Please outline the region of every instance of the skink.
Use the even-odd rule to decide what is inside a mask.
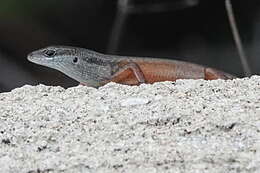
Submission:
[[[84,85],[94,87],[98,87],[112,81],[122,84],[133,85],[137,85],[143,83],[151,83],[163,81],[174,81],[178,79],[204,79],[208,80],[221,79],[232,79],[236,77],[229,74],[209,67],[182,61],[157,58],[136,57],[112,55],[107,55],[83,48],[64,46],[50,46],[33,52],[28,55],[28,60],[34,63],[52,68],[60,71]]]

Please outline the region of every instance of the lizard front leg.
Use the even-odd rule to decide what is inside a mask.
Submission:
[[[133,62],[130,62],[126,63],[122,64],[124,65],[119,65],[119,66],[116,72],[112,75],[111,80],[112,81],[118,83],[130,85],[138,85],[146,82],[145,77],[141,69],[138,64],[137,64]]]

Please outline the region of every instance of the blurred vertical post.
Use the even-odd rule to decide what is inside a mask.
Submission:
[[[230,25],[233,36],[235,43],[235,44],[237,48],[240,59],[244,72],[246,76],[250,76],[252,74],[251,70],[249,66],[248,59],[245,53],[241,40],[237,26],[231,2],[230,0],[225,0],[225,5],[227,12]]]
[[[108,45],[107,52],[108,53],[116,53],[120,39],[120,38],[122,34],[124,25],[126,21],[127,15],[127,9],[129,1],[130,0],[118,0],[117,7],[116,19],[115,19],[111,32]]]
[[[142,2],[131,0],[117,0],[117,11],[116,16],[111,32],[107,49],[107,53],[111,54],[116,52],[118,48],[121,36],[123,32],[125,23],[127,18],[129,14],[133,13],[134,14],[155,13],[160,13],[170,11],[174,11],[191,7],[198,5],[199,1],[200,0],[174,0],[176,1],[168,0],[163,0],[151,1],[147,0],[147,2]]]

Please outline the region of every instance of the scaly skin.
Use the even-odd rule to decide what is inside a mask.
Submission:
[[[178,79],[204,79],[208,80],[219,79],[232,79],[234,76],[214,69],[191,63],[181,61],[153,58],[119,56],[115,55],[107,55],[103,54],[83,48],[64,46],[51,46],[33,52],[28,55],[28,60],[37,64],[53,68],[62,72],[72,78],[87,86],[98,87],[112,81],[123,84],[132,85],[137,85],[141,83],[152,83],[162,81],[174,81]]]

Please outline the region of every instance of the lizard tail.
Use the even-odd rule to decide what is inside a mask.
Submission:
[[[205,68],[204,71],[205,76],[205,80],[209,80],[222,79],[233,79],[237,78],[236,76],[220,71],[213,68]]]

